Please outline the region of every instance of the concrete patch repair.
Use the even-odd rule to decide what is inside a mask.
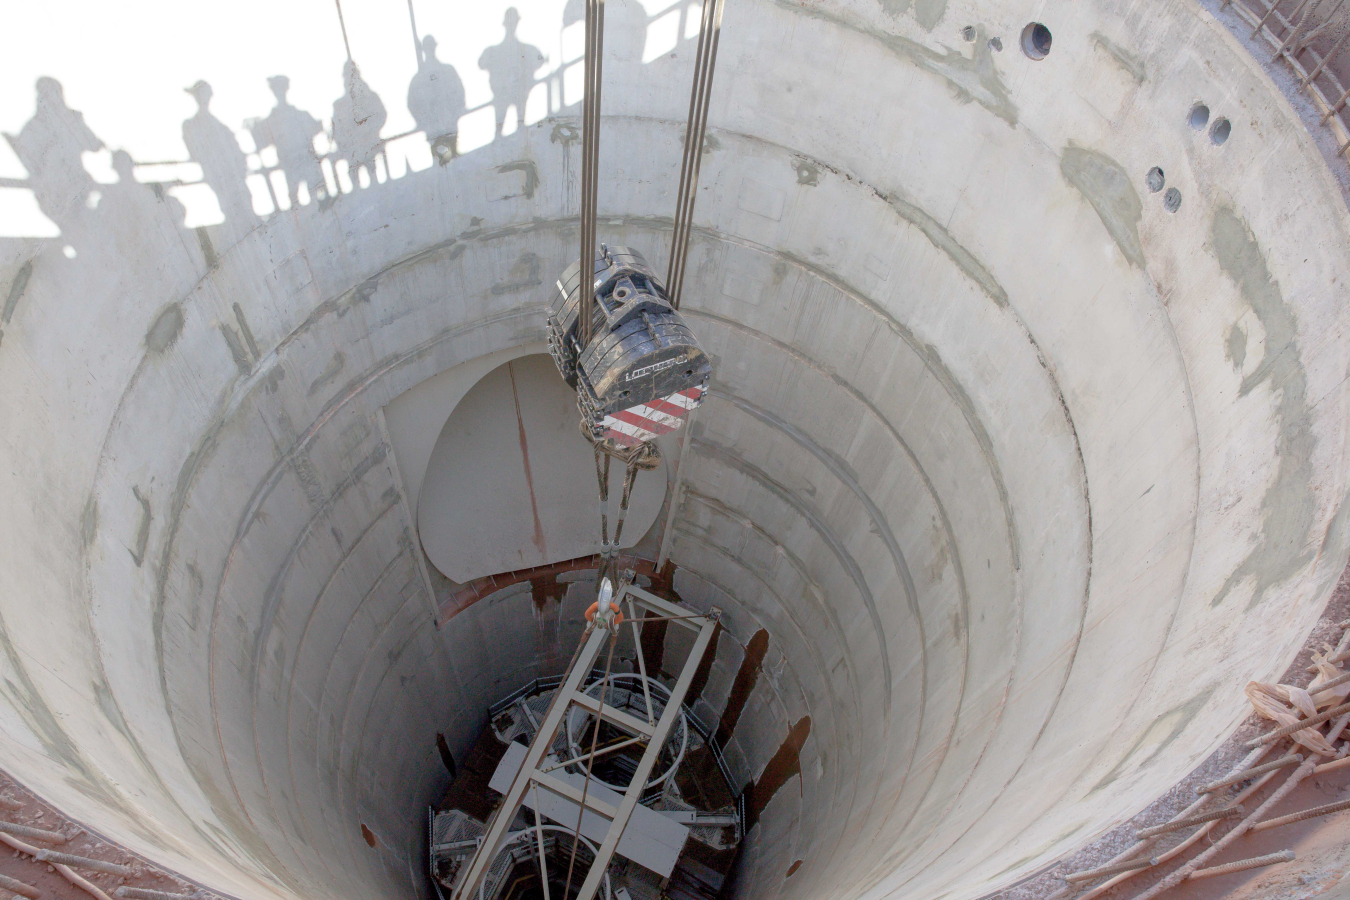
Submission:
[[[1238,393],[1239,399],[1264,386],[1277,395],[1273,416],[1278,429],[1275,473],[1261,501],[1262,521],[1256,544],[1225,581],[1210,603],[1217,607],[1239,586],[1250,580],[1254,581],[1246,609],[1251,610],[1263,601],[1271,588],[1299,574],[1315,557],[1310,534],[1317,507],[1312,488],[1312,456],[1315,443],[1311,410],[1307,406],[1307,379],[1296,340],[1297,322],[1267,266],[1265,256],[1246,223],[1228,206],[1215,210],[1210,243],[1222,269],[1238,289],[1241,299],[1255,314],[1265,333],[1264,354],[1252,372],[1242,379]],[[1245,343],[1234,359],[1245,353]]]
[[[1139,224],[1142,217],[1142,203],[1129,175],[1119,163],[1102,153],[1070,144],[1062,151],[1060,169],[1064,177],[1092,206],[1127,260],[1141,268],[1145,265],[1143,248],[1139,236]]]

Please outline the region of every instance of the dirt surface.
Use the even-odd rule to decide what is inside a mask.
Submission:
[[[219,895],[204,890],[191,882],[85,830],[25,790],[4,773],[0,773],[0,822],[29,827],[65,835],[66,843],[56,844],[14,834],[2,835],[34,851],[46,849],[130,867],[133,874],[125,876],[102,873],[83,867],[71,867],[106,897],[118,900],[115,893],[120,886],[193,896],[202,900],[211,900]],[[103,898],[72,883],[53,866],[38,860],[7,842],[0,843],[0,874],[40,891],[39,900],[86,900]],[[16,895],[6,888],[0,895],[9,898]]]
[[[1350,810],[1242,837],[1205,864],[1218,865],[1293,848],[1301,861],[1312,852],[1322,864],[1312,867],[1294,862],[1184,883],[1163,893],[1164,900],[1195,900],[1240,896],[1254,900],[1310,900],[1333,888],[1350,869]],[[1003,891],[989,895],[984,900],[1045,900],[1066,887],[1063,875],[1108,864],[1112,858],[1134,846],[1138,830],[1169,821],[1197,799],[1196,787],[1224,778],[1249,751],[1244,741],[1270,730],[1270,723],[1254,714],[1244,721],[1231,738],[1188,776],[1135,817],[1039,873]],[[1302,687],[1312,682],[1311,653],[1335,646],[1350,623],[1350,571],[1348,567],[1299,655],[1279,682]],[[1350,798],[1350,767],[1308,777],[1261,818],[1267,819]],[[1143,892],[1228,833],[1233,822],[1217,824],[1204,839],[1171,862],[1139,874],[1103,893],[1102,898],[1131,898]],[[1242,804],[1250,813],[1285,780],[1283,772]],[[1189,828],[1163,838],[1149,850],[1150,856],[1166,852],[1194,832]],[[1267,762],[1299,749],[1286,740],[1260,761]],[[1107,881],[1104,877],[1060,897],[1078,897]],[[1227,787],[1225,796],[1233,796],[1251,781]],[[1260,889],[1260,884],[1279,885],[1273,892]]]

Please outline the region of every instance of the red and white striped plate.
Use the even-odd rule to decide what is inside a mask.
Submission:
[[[703,394],[702,388],[695,387],[612,413],[604,417],[602,423],[605,429],[605,437],[622,446],[633,447],[667,433],[677,430],[691,411],[700,404]]]

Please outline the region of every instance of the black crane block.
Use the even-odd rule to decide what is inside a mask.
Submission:
[[[548,321],[549,349],[562,377],[578,391],[578,403],[591,438],[629,448],[680,427],[688,413],[702,401],[711,372],[711,362],[678,312],[671,306],[662,283],[640,252],[630,247],[601,245],[594,264],[596,302],[592,310],[592,338],[587,346],[581,347],[578,309],[580,293],[579,260],[567,268],[557,283]]]

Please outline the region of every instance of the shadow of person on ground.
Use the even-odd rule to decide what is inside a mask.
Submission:
[[[186,90],[198,103],[198,111],[182,124],[182,136],[191,160],[199,164],[203,173],[203,180],[213,191],[226,221],[237,225],[254,223],[256,219],[246,179],[248,173],[246,158],[233,131],[209,112],[209,105],[213,92],[208,82],[200,80]]]
[[[4,135],[28,174],[28,182],[41,212],[57,225],[67,243],[77,247],[84,236],[90,219],[89,200],[98,187],[84,166],[81,153],[101,150],[105,145],[85,123],[82,114],[66,106],[62,85],[55,79],[43,76],[36,81],[36,107],[34,115],[16,135]]]
[[[353,191],[361,186],[357,171],[366,169],[369,186],[376,183],[375,161],[381,150],[382,139],[380,133],[387,119],[386,109],[378,96],[363,79],[355,62],[349,59],[344,65],[344,77],[345,93],[335,101],[333,109],[333,138],[337,148],[339,158],[347,160]]]
[[[478,62],[479,67],[487,71],[492,92],[496,124],[495,137],[502,137],[508,109],[513,110],[516,128],[524,125],[525,105],[531,89],[535,83],[535,72],[548,60],[538,48],[520,41],[515,35],[521,17],[515,8],[506,9],[503,23],[506,33],[500,44],[490,46],[483,51]]]
[[[417,125],[428,141],[435,157],[443,164],[458,156],[457,140],[458,124],[466,109],[465,91],[462,82],[453,66],[436,59],[436,41],[430,34],[423,38],[419,69],[408,86],[407,106]]]
[[[314,138],[324,132],[320,120],[288,103],[289,78],[283,75],[269,77],[268,84],[276,98],[276,105],[266,117],[253,123],[250,130],[259,153],[268,147],[274,147],[277,155],[278,167],[284,175],[291,207],[298,207],[300,186],[304,185],[310,200],[318,200],[327,195],[327,187],[314,146]]]

